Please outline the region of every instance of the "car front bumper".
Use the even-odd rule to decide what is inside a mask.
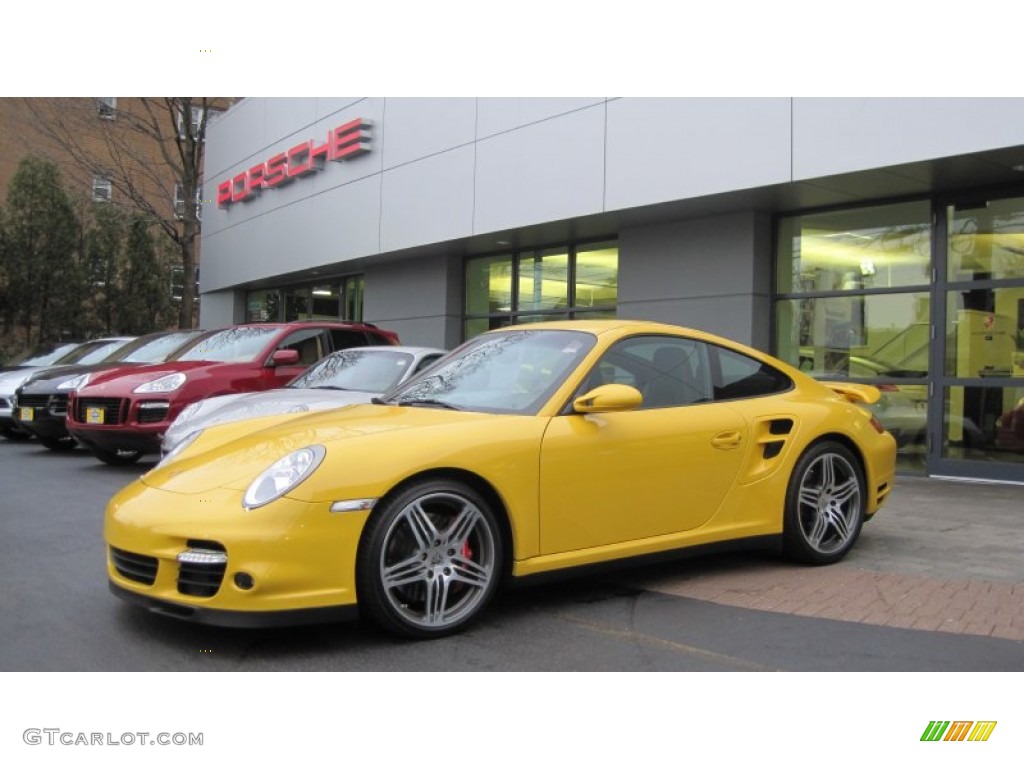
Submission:
[[[242,491],[222,489],[200,494],[182,494],[151,488],[138,481],[115,496],[108,506],[105,525],[108,575],[112,591],[124,598],[126,592],[154,612],[205,623],[245,626],[329,620],[333,609],[356,606],[355,561],[359,537],[369,512],[331,513],[329,503],[315,504],[284,498],[250,511],[241,506]],[[199,558],[217,556],[224,562],[209,564],[186,561],[195,553]],[[269,619],[268,614],[282,614],[280,619]]]

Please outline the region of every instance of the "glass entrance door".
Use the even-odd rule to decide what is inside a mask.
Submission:
[[[929,473],[993,479],[1024,480],[1024,197],[953,203],[939,210],[940,252],[934,306],[937,343],[933,345],[932,371],[938,372],[930,386],[929,411],[930,435],[928,463]]]

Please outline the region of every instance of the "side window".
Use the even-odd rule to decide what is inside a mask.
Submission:
[[[706,345],[698,341],[668,336],[641,336],[622,340],[611,347],[586,378],[579,394],[604,384],[615,383],[629,385],[639,390],[643,396],[642,409],[682,406],[710,401],[712,397],[710,370]]]
[[[791,387],[792,383],[786,375],[773,368],[745,355],[720,347],[713,347],[713,353],[715,374],[714,400],[728,400],[763,396],[785,391]]]
[[[299,365],[309,366],[319,360],[326,352],[322,330],[314,328],[297,331],[289,335],[278,345],[276,349],[293,349],[299,352]]]
[[[421,360],[416,369],[415,373],[422,371],[434,364],[442,355],[438,354],[426,356]]]
[[[371,332],[367,332],[367,336],[369,339],[369,343],[373,345],[391,345],[392,343],[391,338]]]
[[[349,348],[366,346],[377,341],[368,342],[367,337],[362,331],[358,331],[343,329],[331,329],[330,332],[334,350],[340,350]]]

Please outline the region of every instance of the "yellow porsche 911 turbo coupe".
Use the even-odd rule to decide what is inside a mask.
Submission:
[[[827,564],[843,558],[890,492],[894,476],[896,442],[865,407],[880,397],[870,385],[816,381],[762,352],[698,331],[637,320],[595,320],[542,323],[502,328],[474,338],[413,379],[371,403],[300,415],[282,414],[216,426],[196,434],[109,502],[105,524],[110,585],[114,594],[162,614],[213,624],[247,626],[333,620],[357,610],[387,630],[412,637],[435,637],[455,632],[477,617],[502,582],[632,558],[726,547],[774,547],[802,563]]]

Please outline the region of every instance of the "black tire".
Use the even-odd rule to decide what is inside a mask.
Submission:
[[[49,450],[57,452],[66,452],[75,448],[76,442],[73,437],[67,436],[62,438],[42,437],[38,438],[40,443]]]
[[[136,450],[120,449],[110,450],[93,447],[92,452],[98,459],[109,465],[118,466],[124,466],[132,464],[138,461],[142,455],[142,451]]]
[[[784,518],[784,553],[796,561],[817,565],[833,563],[843,558],[856,542],[864,522],[867,497],[865,476],[859,460],[845,445],[831,440],[813,444],[797,461],[788,485]]]
[[[432,480],[414,483],[375,508],[364,529],[356,561],[357,594],[360,608],[366,617],[387,631],[412,638],[434,638],[456,633],[477,617],[492,597],[504,570],[504,545],[501,526],[489,503],[471,487],[454,480]]]
[[[2,427],[0,430],[5,438],[14,441],[25,441],[30,439],[31,435],[24,431],[11,427]]]

